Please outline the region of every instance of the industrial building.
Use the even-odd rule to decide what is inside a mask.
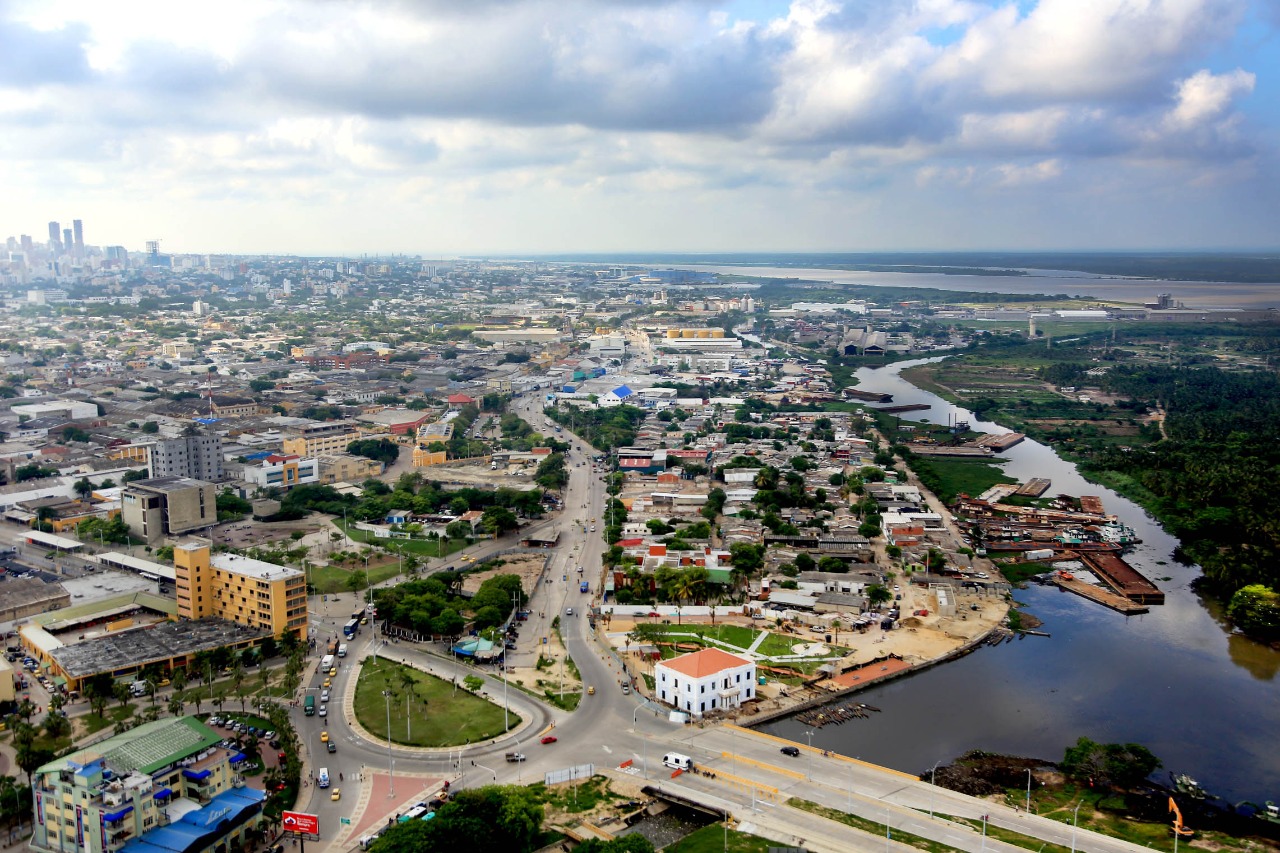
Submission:
[[[185,477],[161,477],[131,482],[122,493],[122,516],[130,531],[152,544],[161,541],[167,536],[173,536],[210,527],[217,523],[216,488],[210,483]]]
[[[219,746],[220,736],[194,716],[150,722],[41,766],[31,777],[35,825],[29,848],[42,853],[156,853],[163,850],[188,853],[245,848],[247,833],[260,823],[265,793],[247,786],[232,768],[240,754]]]

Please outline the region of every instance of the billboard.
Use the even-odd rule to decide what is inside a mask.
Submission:
[[[287,831],[313,835],[318,835],[318,816],[314,814],[291,811],[283,811],[282,816],[282,829]]]

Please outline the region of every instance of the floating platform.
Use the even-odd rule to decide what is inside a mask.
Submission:
[[[1044,494],[1050,488],[1051,480],[1044,478],[1034,478],[1019,488],[1014,494],[1026,497],[1037,498]]]
[[[1001,452],[1020,443],[1025,439],[1025,435],[1017,432],[1004,434],[987,434],[968,443],[972,446],[989,448],[996,452]]]
[[[1118,594],[1131,601],[1141,604],[1165,604],[1165,594],[1158,587],[1116,554],[1096,551],[1087,551],[1079,553],[1081,559],[1089,569]],[[1073,552],[1079,549],[1071,548]]]
[[[913,453],[920,456],[939,457],[987,458],[993,455],[989,448],[964,445],[959,446],[908,444],[908,449]]]
[[[1150,612],[1146,605],[1137,603],[1125,597],[1089,583],[1073,578],[1062,577],[1059,573],[1048,581],[1062,589],[1080,596],[1127,615],[1135,615]]]
[[[1105,511],[1101,498],[1094,496],[1081,496],[1079,499],[1081,511],[1085,513],[1100,516],[1105,516]]]
[[[906,405],[884,407],[877,407],[872,410],[888,414],[893,414],[927,410],[931,408],[931,404],[908,404]]]
[[[892,394],[863,391],[855,389],[845,389],[842,393],[846,399],[868,402],[881,403],[891,403],[893,398]]]

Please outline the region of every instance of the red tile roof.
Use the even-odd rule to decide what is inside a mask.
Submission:
[[[736,668],[751,663],[748,659],[742,658],[714,648],[708,648],[663,662],[666,667],[693,678],[704,678],[727,669]]]

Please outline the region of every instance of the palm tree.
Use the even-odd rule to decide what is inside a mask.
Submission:
[[[839,628],[842,626],[840,619],[832,619],[831,625],[833,632],[834,642],[838,645],[839,640],[838,635]]]
[[[184,701],[196,704],[196,714],[201,713],[201,706],[203,699],[203,692],[198,688],[184,692]]]
[[[100,693],[91,687],[86,690],[87,697],[91,708],[92,713],[100,717],[104,715],[106,707],[111,697],[104,693]]]
[[[170,714],[175,717],[182,716],[184,705],[181,691],[175,690],[167,704],[167,708]]]
[[[243,687],[246,675],[244,668],[241,662],[237,659],[232,672],[232,681],[233,691],[242,704],[242,714],[245,710],[245,693]]]
[[[185,668],[175,668],[171,673],[170,677],[175,693],[177,693],[185,688],[188,680],[187,671]]]

